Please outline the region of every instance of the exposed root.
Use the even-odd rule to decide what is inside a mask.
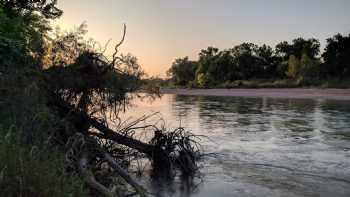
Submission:
[[[179,168],[183,173],[188,175],[192,175],[198,170],[197,161],[200,157],[200,145],[196,140],[198,137],[184,130],[184,128],[180,127],[170,132],[165,132],[161,130],[156,130],[154,136],[150,142],[150,144],[154,145],[158,150],[162,150],[164,154],[158,155],[153,155],[154,162],[160,162],[158,163],[154,163],[155,166],[168,168],[171,167]],[[166,158],[158,158],[163,156]]]

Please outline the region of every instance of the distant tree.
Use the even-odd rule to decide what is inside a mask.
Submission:
[[[234,60],[232,54],[230,50],[219,51],[217,62],[218,67],[215,71],[215,79],[217,82],[218,83],[224,83],[224,82],[237,79],[237,74],[238,72],[237,67],[234,63]]]
[[[300,69],[299,78],[300,80],[309,81],[315,79],[317,79],[319,76],[319,66],[320,64],[318,60],[310,58],[306,53],[303,53],[301,57],[300,64]]]
[[[293,55],[290,56],[288,63],[288,70],[286,74],[289,77],[297,80],[300,82],[309,81],[315,79],[319,77],[319,61],[316,59],[311,58],[305,53],[303,53],[300,59]]]
[[[286,41],[284,41],[279,43],[278,43],[275,48],[276,54],[281,57],[282,57],[284,61],[285,60],[289,58],[289,56],[293,54],[293,50],[291,45]]]
[[[213,85],[218,82],[215,80],[217,75],[216,73],[219,69],[218,61],[219,55],[219,48],[209,47],[207,49],[201,50],[200,55],[199,53],[198,67],[196,71],[196,81],[200,86],[204,86]]]
[[[292,55],[293,55],[292,59],[296,58],[296,59],[300,60],[302,56],[303,52],[304,53],[309,57],[314,60],[316,60],[318,55],[319,55],[320,49],[320,42],[316,39],[312,38],[310,39],[298,38],[293,40],[291,44],[290,44],[286,41],[281,42],[276,45],[275,49],[276,57],[278,61],[277,71],[283,78],[283,73],[289,73],[290,75],[291,70],[290,72],[289,60],[290,60]]]
[[[175,60],[172,65],[170,69],[167,72],[168,76],[170,76],[173,81],[176,85],[186,86],[189,82],[194,81],[195,77],[195,73],[197,69],[197,63],[194,61],[190,61],[188,57],[183,57],[185,58],[180,58]]]
[[[257,52],[258,54],[258,46],[252,43],[242,43],[241,45],[235,46],[232,50],[233,58],[239,72],[239,78],[241,79],[262,78],[264,74],[264,63],[265,65],[263,58],[258,57]]]
[[[292,44],[287,43],[289,42],[283,41],[276,45],[276,54],[283,58],[284,61],[289,59],[290,55],[293,55],[300,59],[303,53],[305,53],[311,58],[316,58],[318,55],[320,51],[320,43],[317,39],[311,38],[312,39],[297,38],[292,41]]]
[[[281,76],[278,69],[278,66],[280,62],[280,60],[279,58],[275,56],[273,49],[269,46],[264,44],[257,49],[256,53],[259,59],[260,59],[260,63],[262,64],[264,72],[263,77],[266,78],[278,78]]]
[[[343,36],[340,34],[338,34],[333,37],[328,39],[327,40],[327,45],[325,51],[322,55],[323,61],[324,59],[324,63],[322,66],[322,72],[326,75],[332,77],[349,77],[350,75],[350,34],[347,36]]]
[[[294,55],[290,55],[288,62],[288,70],[286,74],[289,77],[295,79],[299,76],[300,70],[300,62],[298,58]]]
[[[243,43],[228,50],[220,51],[216,48],[210,47],[201,51],[199,55],[198,68],[196,72],[196,81],[203,86],[208,86],[215,85],[230,81],[238,80],[242,80],[254,78],[275,78],[279,76],[277,69],[279,59],[275,56],[272,47],[265,45],[259,46],[252,43]]]
[[[292,44],[293,49],[293,53],[296,57],[301,58],[302,55],[304,54],[313,59],[317,59],[315,58],[319,55],[320,49],[320,42],[316,39],[313,38],[305,40],[304,38],[298,38],[293,40],[293,46]]]

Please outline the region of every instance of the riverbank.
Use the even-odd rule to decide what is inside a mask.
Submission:
[[[272,89],[267,88],[261,89],[169,89],[163,88],[165,89],[161,89],[161,93],[166,94],[191,95],[214,96],[228,96],[251,97],[259,97],[282,98],[286,98],[307,99],[320,99],[343,100],[350,100],[350,89],[328,89],[306,88],[294,88]]]

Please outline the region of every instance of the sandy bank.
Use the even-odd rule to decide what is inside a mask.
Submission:
[[[321,99],[344,100],[350,100],[350,89],[312,89],[296,88],[294,89],[162,89],[161,92],[165,94],[191,95],[216,96],[232,96],[255,97],[261,97],[282,98],[287,98],[310,99]]]

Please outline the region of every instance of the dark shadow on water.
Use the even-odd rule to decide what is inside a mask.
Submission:
[[[161,197],[170,196],[174,196],[189,197],[194,193],[196,192],[197,187],[201,184],[201,180],[200,178],[198,182],[197,179],[199,175],[197,174],[196,176],[183,173],[179,172],[165,170],[161,170],[158,168],[154,168],[151,172],[151,186],[154,196]]]

